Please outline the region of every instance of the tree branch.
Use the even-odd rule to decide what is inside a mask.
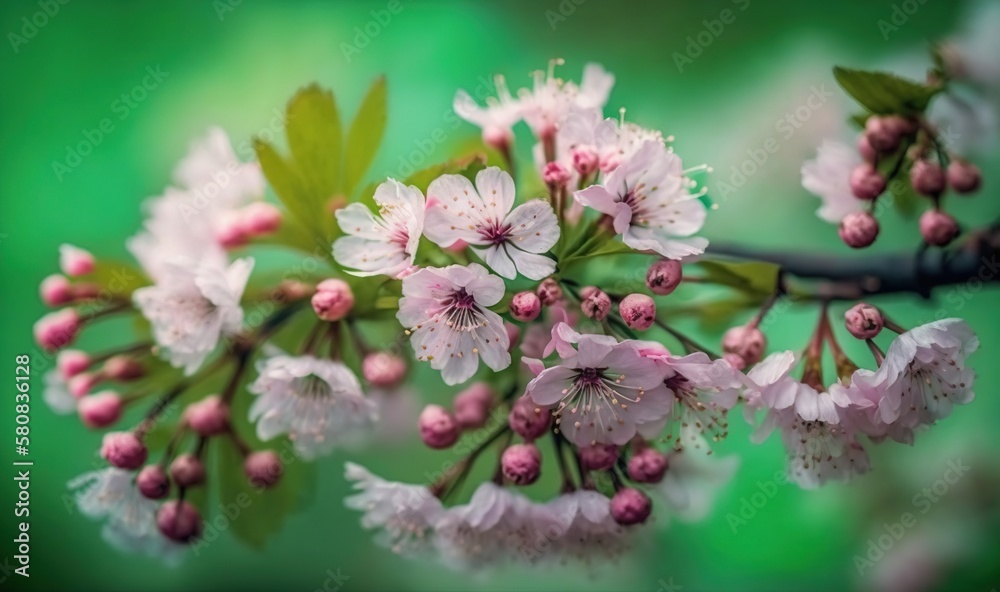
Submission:
[[[818,281],[814,295],[819,298],[838,300],[855,300],[865,296],[908,292],[928,299],[935,288],[965,283],[975,280],[985,283],[1000,283],[1000,224],[971,233],[963,245],[945,250],[922,248],[913,253],[865,254],[851,257],[822,254],[757,249],[722,243],[712,242],[706,254],[775,263],[787,274],[801,279]]]

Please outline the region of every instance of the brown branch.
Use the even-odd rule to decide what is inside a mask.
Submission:
[[[758,249],[730,244],[712,242],[706,254],[775,263],[780,266],[784,273],[801,279],[815,281],[815,289],[812,293],[816,298],[839,300],[855,300],[866,296],[899,293],[912,293],[928,299],[935,288],[966,283],[975,280],[984,283],[1000,283],[1000,224],[971,233],[962,245],[945,250],[922,248],[912,253],[875,254],[863,252],[853,256],[837,256],[826,254]]]

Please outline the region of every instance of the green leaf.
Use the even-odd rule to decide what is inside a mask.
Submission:
[[[423,169],[412,174],[403,182],[407,185],[414,185],[425,192],[431,181],[444,174],[461,174],[474,181],[476,174],[486,166],[487,159],[484,153],[475,153],[462,157],[454,158],[439,164]]]
[[[344,169],[344,192],[350,195],[372,162],[383,137],[387,116],[386,81],[383,75],[374,82],[364,100],[348,132]]]
[[[264,549],[268,537],[280,531],[287,516],[303,505],[303,501],[308,498],[313,478],[314,468],[291,453],[291,445],[287,443],[276,450],[284,463],[283,473],[277,485],[268,489],[259,488],[249,483],[243,471],[243,456],[230,438],[214,438],[213,442],[216,454],[216,465],[219,484],[219,503],[233,512],[239,512],[238,516],[229,520],[229,527],[234,536],[256,549]]]
[[[710,282],[735,288],[748,294],[769,295],[776,290],[779,266],[771,263],[761,262],[735,262],[703,260],[696,263],[705,271],[704,278]]]
[[[700,329],[707,331],[714,331],[732,326],[737,315],[747,310],[758,307],[767,299],[762,295],[751,296],[745,295],[741,295],[728,298],[706,301],[689,302],[680,306],[668,306],[665,311],[665,317],[670,318],[687,318],[694,317],[698,319]]]
[[[922,113],[926,108],[931,98],[942,89],[938,86],[928,86],[887,73],[852,69],[836,66],[833,71],[838,84],[859,103],[871,112],[878,114],[913,114]]]
[[[300,172],[316,211],[321,212],[326,204],[337,192],[342,154],[342,132],[339,116],[332,92],[313,84],[299,91],[288,104],[286,118],[286,133],[290,150]]]
[[[273,146],[255,137],[253,145],[265,176],[279,200],[301,225],[306,228],[318,238],[325,238],[322,234],[315,212],[314,206],[310,201],[302,179],[296,167],[276,151]]]
[[[116,297],[130,299],[132,292],[136,289],[150,284],[151,280],[140,270],[132,265],[116,261],[102,260],[97,260],[93,271],[80,278],[85,281],[96,284],[105,292]]]

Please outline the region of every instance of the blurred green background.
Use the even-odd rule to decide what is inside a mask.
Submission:
[[[353,113],[371,80],[384,73],[389,81],[389,120],[385,141],[367,180],[399,174],[405,159],[431,164],[477,144],[479,132],[470,125],[456,125],[449,106],[457,88],[473,89],[499,71],[516,87],[554,56],[567,59],[561,75],[577,79],[585,61],[598,61],[618,76],[607,113],[627,105],[629,119],[677,136],[676,149],[690,164],[709,162],[718,171],[708,184],[721,207],[706,224],[708,238],[791,249],[814,249],[849,255],[832,228],[813,215],[818,202],[799,186],[799,167],[825,136],[844,136],[849,106],[832,81],[833,63],[862,67],[903,62],[920,65],[930,40],[950,35],[967,9],[962,2],[843,1],[835,3],[746,1],[625,3],[582,0],[479,2],[400,0],[398,13],[385,20],[388,2],[67,2],[29,37],[22,29],[42,9],[39,2],[17,0],[0,7],[0,28],[10,43],[2,51],[3,94],[0,247],[4,306],[0,307],[4,367],[12,370],[14,356],[32,349],[31,325],[44,311],[36,293],[39,280],[56,269],[58,244],[72,242],[104,257],[125,258],[124,239],[140,226],[140,201],[161,191],[190,141],[216,123],[227,130],[237,145],[269,127],[295,89],[315,80],[335,90],[344,114]],[[34,379],[31,581],[0,569],[4,589],[129,590],[318,590],[337,572],[349,577],[341,590],[770,590],[917,589],[891,574],[915,575],[932,589],[989,590],[1000,587],[997,501],[1000,370],[989,364],[1000,344],[996,292],[971,284],[945,289],[934,303],[898,297],[880,301],[905,326],[948,314],[966,317],[980,335],[978,400],[918,439],[913,449],[889,444],[873,452],[874,471],[856,484],[808,492],[773,482],[784,461],[779,439],[752,447],[739,420],[716,454],[741,454],[743,465],[707,520],[698,524],[656,524],[651,546],[604,569],[515,570],[486,577],[463,575],[397,557],[373,544],[354,513],[343,508],[342,462],[350,458],[390,478],[417,480],[450,453],[423,451],[412,433],[401,442],[321,459],[315,502],[292,517],[263,553],[247,549],[225,534],[204,552],[173,569],[148,558],[117,553],[100,540],[100,525],[77,514],[65,498],[65,482],[94,466],[100,434],[87,432],[75,418],[57,417],[41,404],[41,376]],[[970,225],[996,217],[996,154],[978,160],[987,172],[983,196],[955,205],[956,216]],[[768,328],[772,348],[800,348],[814,321],[814,310],[790,309]],[[854,562],[899,514],[916,509],[919,522],[861,575]],[[915,221],[890,213],[883,218],[883,239],[865,254],[917,247]],[[734,192],[719,193],[717,183],[730,181],[731,169],[772,136],[781,148]],[[972,468],[923,515],[914,498],[959,459]],[[59,175],[53,168],[106,117],[114,124],[77,165]],[[776,122],[826,91],[833,93],[786,137]],[[124,104],[119,97],[142,83],[149,67],[165,74],[139,102]],[[11,555],[12,514],[3,508],[0,554]],[[3,405],[2,432],[13,432],[12,398]],[[3,506],[15,501],[11,477],[3,475]],[[443,398],[439,382],[428,382],[427,398]],[[748,509],[759,491],[773,492],[759,508]],[[893,29],[879,28],[897,12],[906,18]],[[726,25],[713,23],[726,8],[736,16]],[[13,446],[4,445],[1,457],[9,468]],[[525,166],[531,149],[524,140],[519,148]],[[678,68],[676,51],[693,58]],[[713,343],[719,335],[703,333],[697,337]]]

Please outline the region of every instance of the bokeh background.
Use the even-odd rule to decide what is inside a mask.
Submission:
[[[58,244],[71,241],[103,257],[126,258],[124,240],[140,226],[142,200],[161,191],[190,141],[212,125],[223,126],[238,144],[270,127],[295,89],[313,81],[334,89],[344,114],[353,113],[371,80],[384,73],[389,82],[389,120],[385,140],[367,180],[398,174],[405,164],[431,164],[478,145],[477,129],[455,123],[449,107],[456,88],[473,89],[499,71],[516,87],[554,56],[567,59],[561,75],[577,79],[585,61],[598,61],[618,76],[607,114],[627,105],[629,120],[676,135],[676,150],[690,163],[710,162],[717,170],[708,184],[719,207],[706,226],[709,238],[794,250],[811,249],[849,255],[832,228],[813,215],[818,202],[799,186],[799,167],[824,137],[850,138],[844,122],[851,109],[829,74],[834,63],[858,67],[897,66],[916,76],[926,67],[929,42],[961,32],[972,5],[963,2],[856,0],[833,3],[746,0],[721,2],[554,0],[479,2],[399,0],[397,13],[385,19],[390,2],[68,2],[28,37],[23,30],[43,2],[4,1],[0,13],[4,111],[0,121],[0,267],[3,279],[0,344],[5,367],[12,371],[15,355],[32,350],[31,325],[43,312],[36,285],[56,268]],[[457,574],[394,556],[373,544],[354,513],[343,508],[342,462],[351,458],[386,476],[415,481],[449,454],[424,452],[413,433],[359,452],[336,454],[319,462],[314,501],[290,518],[262,552],[246,548],[225,534],[175,569],[144,557],[120,554],[100,541],[99,525],[78,514],[66,496],[65,482],[94,466],[100,434],[86,432],[73,417],[57,417],[40,403],[41,379],[34,379],[31,580],[0,570],[4,589],[115,590],[322,590],[332,572],[348,576],[341,590],[757,590],[932,589],[995,590],[1000,584],[1000,509],[996,508],[1000,463],[997,459],[1000,371],[992,362],[1000,345],[997,292],[973,282],[942,291],[934,302],[897,297],[880,301],[905,326],[947,315],[965,316],[979,333],[983,346],[972,364],[979,372],[976,401],[907,447],[890,445],[874,451],[874,472],[857,483],[808,493],[774,480],[784,460],[779,439],[753,447],[738,421],[716,454],[740,454],[743,465],[707,520],[691,525],[659,519],[649,547],[604,569],[512,570],[486,577]],[[962,222],[981,223],[997,216],[996,152],[977,157],[987,176],[981,196],[953,207]],[[783,311],[769,328],[772,347],[799,349],[814,321],[814,310]],[[918,245],[915,221],[889,212],[882,219],[884,238],[862,257]],[[770,137],[781,147],[734,191],[721,196],[719,185]],[[855,563],[904,511],[916,513],[918,522],[861,571]],[[53,168],[106,117],[113,126],[68,173]],[[944,477],[950,461],[971,468],[927,509],[915,496]],[[3,475],[1,554],[11,556],[13,476]],[[124,105],[118,98],[142,83],[149,67],[167,74],[139,102]],[[0,432],[13,433],[12,397],[3,406]],[[710,343],[719,338],[683,318],[677,322]],[[798,110],[797,125],[788,137],[777,121]],[[426,399],[447,396],[437,382],[426,382]],[[9,474],[13,448],[6,438],[1,454]],[[726,8],[736,17],[720,29],[714,22]],[[801,109],[815,92],[824,98],[819,107]],[[531,151],[525,140],[519,148],[526,165]],[[700,52],[688,47],[701,34]],[[692,59],[677,67],[676,53]]]

